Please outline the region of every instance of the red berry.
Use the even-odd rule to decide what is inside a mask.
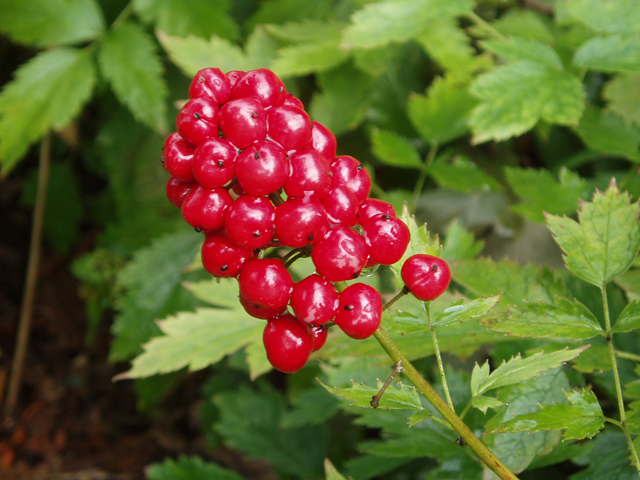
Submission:
[[[318,122],[313,121],[312,142],[312,148],[322,155],[330,165],[336,155],[337,143],[335,136],[328,128]]]
[[[191,189],[195,185],[192,183],[187,183],[180,180],[174,177],[170,177],[166,185],[166,195],[169,201],[176,207],[181,208],[185,198]]]
[[[365,284],[357,283],[346,288],[340,295],[340,300],[335,319],[336,325],[350,337],[356,339],[364,339],[369,337],[380,327],[382,312],[382,301],[379,292],[374,288]]]
[[[231,100],[250,97],[257,99],[265,108],[282,104],[285,98],[286,94],[284,83],[278,78],[276,74],[267,69],[257,69],[248,72],[236,81],[231,91]]]
[[[229,194],[224,188],[218,187],[211,189],[207,189],[200,186],[195,186],[189,193],[184,200],[182,207],[182,213],[183,217],[188,224],[195,228],[206,232],[218,230],[222,227],[225,215],[227,210],[233,201]]]
[[[379,199],[368,198],[363,202],[361,203],[360,208],[358,222],[360,225],[365,226],[372,219],[378,215],[388,215],[392,217],[396,217],[395,211],[392,205]]]
[[[229,80],[221,70],[217,68],[206,68],[197,72],[192,81],[189,88],[189,98],[192,99],[202,97],[211,99],[219,105],[226,103],[230,97],[231,85]]]
[[[195,182],[195,178],[192,169],[192,161],[196,147],[185,140],[179,133],[175,132],[167,137],[163,148],[162,159],[163,167],[174,177],[184,182],[191,183]]]
[[[232,241],[240,245],[253,249],[263,247],[269,243],[273,234],[276,213],[275,208],[269,199],[265,197],[255,197],[247,195],[243,195],[236,199],[229,208],[225,217],[224,228],[227,235]]]
[[[311,243],[316,243],[324,238],[329,229],[329,224],[326,213],[321,203],[317,200],[290,199],[276,207],[275,227],[276,235],[282,245],[295,248],[301,247]]]
[[[247,262],[239,275],[238,280],[240,291],[240,295],[249,302],[260,307],[270,309],[277,309],[287,304],[294,284],[289,273],[280,259],[252,259]]]
[[[321,325],[328,322],[334,318],[339,301],[339,296],[333,285],[323,278],[317,275],[311,275],[294,285],[290,300],[290,305],[297,319],[304,324],[315,325]]]
[[[301,198],[315,198],[320,200],[328,194],[331,188],[332,183],[329,169],[319,153],[313,150],[300,150],[289,155],[289,159],[291,170],[290,176],[284,185],[284,190],[288,197]]]
[[[323,240],[316,244],[313,248],[311,257],[316,269],[317,273],[331,282],[351,280],[358,276],[367,262],[368,254],[364,239],[357,233],[347,227],[339,226],[332,229]]]
[[[357,222],[359,209],[358,200],[350,189],[345,185],[335,185],[326,197],[322,199],[322,204],[326,211],[330,222],[334,224],[339,224],[347,226],[354,226]]]
[[[328,334],[328,329],[320,325],[314,326],[310,328],[312,334],[314,338],[314,345],[313,352],[317,351],[323,347],[326,342]]]
[[[235,169],[236,178],[242,188],[247,194],[255,196],[267,195],[280,189],[288,179],[290,169],[285,152],[280,146],[272,142],[260,142],[242,151],[236,160]]]
[[[283,105],[286,105],[296,107],[301,109],[304,110],[304,106],[302,102],[291,93],[290,92],[286,94],[286,96]]]
[[[304,367],[314,347],[314,338],[308,327],[299,323],[291,314],[286,314],[269,319],[263,333],[263,341],[267,357],[272,366],[278,370],[285,373],[293,373]]]
[[[440,296],[447,288],[450,282],[451,274],[448,264],[443,260],[437,257],[425,254],[417,254],[408,258],[404,263],[401,270],[401,276],[404,283],[414,296],[423,301],[430,301]]]
[[[311,143],[312,133],[312,126],[311,121],[307,113],[303,110],[296,107],[283,105],[271,108],[267,110],[267,133],[269,138],[280,144],[286,151],[303,149],[309,147]]]
[[[240,272],[243,266],[252,257],[252,250],[238,245],[229,240],[225,235],[219,232],[214,232],[206,235],[205,240],[201,249],[201,254],[203,266],[207,272],[216,277],[236,277]]]
[[[230,83],[230,86],[233,87],[241,77],[245,75],[246,72],[237,70],[233,70],[226,73],[226,76]]]
[[[363,233],[370,257],[370,261],[384,265],[391,265],[399,261],[405,253],[410,241],[410,231],[404,222],[400,219],[386,215],[377,215],[363,227]]]
[[[266,308],[261,306],[257,304],[253,304],[239,295],[239,300],[245,311],[252,317],[266,320],[274,317],[280,315],[286,311],[286,305],[276,308]]]
[[[360,203],[366,200],[371,188],[372,183],[369,175],[363,164],[353,157],[347,156],[340,156],[335,158],[331,166],[333,177],[332,176],[334,185],[341,184],[345,185],[353,192]]]
[[[183,138],[194,145],[198,145],[207,138],[218,136],[218,126],[220,122],[220,112],[217,104],[212,99],[206,98],[195,98],[186,103],[178,115],[176,121],[177,130]]]
[[[220,111],[220,127],[224,134],[225,138],[238,148],[243,149],[265,138],[267,131],[266,115],[264,109],[258,100],[251,98],[245,98],[230,101],[223,105]]]
[[[192,166],[193,174],[200,185],[206,188],[213,188],[225,185],[234,177],[234,163],[237,155],[236,148],[227,140],[215,137],[207,139],[199,145],[194,154]]]

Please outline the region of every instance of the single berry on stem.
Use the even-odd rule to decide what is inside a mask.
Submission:
[[[451,274],[448,264],[440,258],[435,256],[424,254],[417,254],[408,258],[404,263],[401,270],[401,277],[406,286],[415,297],[424,301],[430,301],[440,296],[447,288],[450,282]]]
[[[272,366],[278,370],[285,373],[293,373],[303,368],[314,348],[314,336],[308,327],[300,323],[291,314],[286,314],[269,319],[263,333],[263,341],[267,357]]]
[[[370,257],[369,260],[370,265],[374,262],[384,265],[391,265],[401,260],[410,242],[410,233],[409,229],[401,219],[386,214],[376,216],[363,227],[363,233]]]
[[[382,312],[382,301],[379,292],[374,288],[368,285],[360,283],[356,283],[348,287],[340,293],[340,300],[335,319],[335,324],[350,337],[356,339],[364,339],[369,337],[380,327]]]
[[[294,284],[291,276],[280,259],[254,259],[247,261],[238,277],[240,296],[252,304],[269,309],[277,309],[286,305],[289,301]]]

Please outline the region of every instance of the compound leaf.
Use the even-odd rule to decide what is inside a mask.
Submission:
[[[565,253],[565,262],[569,270],[582,279],[601,288],[627,270],[634,260],[640,246],[640,227],[637,222],[639,208],[637,203],[630,203],[630,195],[626,192],[620,192],[613,179],[608,189],[604,192],[596,192],[591,203],[584,202],[578,213],[579,223],[567,217],[547,216],[547,223],[557,242]]]
[[[627,305],[621,313],[612,330],[614,332],[628,332],[634,330],[640,329],[640,304],[637,299]]]
[[[157,463],[149,465],[146,470],[146,476],[147,480],[209,480],[214,478],[217,480],[243,480],[242,477],[233,471],[210,462],[205,462],[202,458],[195,456],[191,457],[181,456],[176,460],[168,458],[161,463]]]
[[[579,67],[597,70],[605,72],[640,72],[640,35],[629,37],[624,37],[615,35],[607,37],[595,37],[583,44],[576,52],[573,60],[575,65]]]
[[[393,132],[374,128],[371,133],[372,147],[372,151],[377,158],[387,165],[403,168],[419,168],[424,165],[419,154],[415,147],[406,139]]]
[[[634,161],[640,162],[640,129],[634,125],[627,124],[623,119],[613,112],[607,112],[597,108],[589,107],[585,112],[575,130],[585,143],[588,146],[592,149],[606,153],[622,156]]]
[[[380,399],[378,409],[411,409],[421,411],[423,408],[418,394],[415,388],[401,383],[400,382],[399,386],[389,385]],[[353,382],[351,388],[340,388],[330,387],[321,383],[330,393],[344,398],[353,402],[349,405],[360,407],[369,408],[373,408],[370,403],[372,399],[379,391],[384,383],[378,380],[376,387],[371,387],[361,384]]]

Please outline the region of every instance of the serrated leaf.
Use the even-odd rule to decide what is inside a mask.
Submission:
[[[539,338],[550,337],[556,337],[574,339],[585,339],[604,334],[603,330],[594,315],[581,303],[576,300],[572,301],[565,298],[557,298],[553,304],[542,302],[527,303],[522,307],[511,307],[505,320],[487,325],[489,329],[519,336]]]
[[[410,427],[414,426],[422,422],[427,420],[433,416],[432,414],[424,410],[417,412],[409,417],[409,421],[408,423]]]
[[[143,348],[144,352],[133,360],[131,369],[126,374],[126,378],[140,378],[159,373],[165,373],[187,367],[192,371],[199,370],[217,362],[225,356],[238,350],[262,335],[264,324],[242,312],[235,310],[210,309],[206,308],[191,312],[182,312],[159,323],[160,329],[164,335],[152,338]]]
[[[481,396],[477,396],[472,398],[472,406],[480,410],[485,414],[489,408],[498,408],[507,404],[501,401],[494,397]]]
[[[575,390],[565,394],[571,405],[541,405],[539,412],[519,415],[514,419],[504,423],[490,433],[533,432],[545,430],[564,430],[563,437],[568,440],[573,439],[580,440],[593,437],[603,428],[605,421],[602,410],[594,393],[586,390]]]
[[[507,180],[516,194],[528,202],[512,205],[511,209],[522,214],[529,219],[538,222],[545,222],[544,213],[557,214],[571,214],[578,208],[580,199],[586,197],[590,190],[588,183],[577,174],[563,167],[558,174],[558,180],[547,170],[526,169],[506,167],[505,172]]]
[[[424,331],[429,329],[429,325],[425,320],[414,315],[412,313],[399,310],[392,311],[386,310],[383,314],[381,326],[389,333],[397,332],[408,333]]]
[[[581,465],[589,464],[589,466],[583,470],[571,476],[571,480],[600,480],[614,478],[617,480],[635,480],[638,475],[636,467],[632,465],[629,456],[629,446],[624,434],[621,431],[612,429],[611,430],[605,429],[602,433],[596,436],[592,442],[596,443],[592,451],[576,459]],[[636,442],[636,449],[639,447]]]
[[[156,28],[168,34],[183,37],[193,35],[207,39],[214,35],[231,40],[238,38],[239,29],[233,18],[227,13],[230,6],[229,0],[191,0],[187,2],[179,0],[133,0],[133,6],[136,12],[144,21],[154,24]]]
[[[213,479],[220,480],[243,480],[242,477],[233,471],[210,462],[205,462],[202,458],[195,456],[193,457],[181,456],[176,460],[168,458],[161,463],[157,463],[149,465],[146,470],[146,476],[147,480],[209,480]]]
[[[127,22],[109,33],[98,52],[98,58],[102,74],[110,83],[118,99],[130,109],[136,119],[160,132],[165,128],[166,100],[168,93],[162,74],[162,66],[152,39],[141,27],[131,22]]]
[[[344,476],[341,475],[328,458],[324,462],[325,476],[326,480],[346,480]]]
[[[380,399],[378,409],[404,409],[423,410],[419,395],[414,387],[399,383],[399,386],[389,385]],[[330,393],[344,398],[353,402],[349,405],[360,407],[369,408],[373,408],[370,403],[372,399],[379,391],[383,383],[378,380],[378,384],[375,388],[353,382],[351,388],[340,388],[330,387],[320,382]]]
[[[392,166],[403,168],[421,168],[423,163],[419,154],[415,147],[406,139],[393,132],[374,128],[371,130],[372,151],[375,156],[385,164]]]
[[[186,282],[182,285],[197,298],[209,304],[225,308],[236,309],[240,308],[238,300],[238,284],[234,279],[226,278],[211,278],[213,279],[203,280],[196,283]]]
[[[603,90],[603,96],[608,101],[607,108],[622,118],[628,124],[635,124],[635,126],[640,127],[640,74],[635,74],[623,75],[625,74],[616,76],[608,82],[606,84]]]
[[[301,22],[310,19],[323,19],[329,16],[336,7],[332,0],[318,0],[311,2],[307,0],[272,0],[265,2],[260,2],[258,10],[249,20],[246,25],[247,32],[261,24],[284,24],[287,22]]]
[[[456,82],[447,77],[435,79],[428,90],[426,96],[415,94],[409,97],[408,111],[411,121],[422,137],[433,146],[445,144],[468,133],[469,129],[468,121],[472,110],[478,102],[469,92],[467,84]]]
[[[479,382],[471,382],[476,388],[471,392],[474,397],[493,389],[517,383],[542,375],[546,371],[560,366],[576,357],[589,346],[583,346],[572,350],[566,349],[550,353],[539,352],[526,358],[520,356],[514,357],[507,362],[504,362],[489,375]]]
[[[594,344],[579,356],[572,360],[572,365],[578,372],[585,373],[592,373],[595,371],[607,371],[612,369],[612,365],[608,347],[605,345]]]
[[[513,36],[528,39],[534,39],[546,43],[552,43],[554,40],[554,36],[549,27],[550,23],[546,16],[530,9],[509,9],[502,15],[491,23],[492,27],[506,37]],[[487,31],[479,27],[474,26],[470,29],[475,36],[485,37],[490,36]]]
[[[323,21],[315,19],[306,18],[299,22],[289,22],[282,25],[272,24],[264,25],[265,30],[274,37],[280,40],[293,43],[316,42],[326,41],[329,38],[334,38],[339,36],[345,24],[332,21]]]
[[[616,322],[611,331],[620,333],[640,329],[640,302],[636,300],[627,305],[622,312]]]
[[[473,2],[469,0],[390,0],[366,5],[363,9],[356,11],[351,17],[351,25],[346,28],[343,35],[343,44],[345,48],[370,48],[387,44],[391,42],[400,42],[408,40],[419,33],[428,26],[430,22],[440,18],[453,17],[469,13],[473,8]]]
[[[478,396],[473,393],[479,391],[481,385],[488,380],[490,373],[490,366],[488,361],[487,361],[481,366],[476,362],[472,372],[470,383],[471,393],[472,391],[472,397]]]
[[[640,33],[640,26],[637,20],[640,16],[640,4],[632,0],[567,0],[566,5],[567,10],[570,15],[599,33],[610,33],[629,34]]]
[[[472,83],[471,90],[481,101],[480,105],[473,110],[470,122],[474,136],[473,143],[481,143],[492,139],[498,141],[522,134],[531,129],[540,120],[562,125],[571,125],[577,123],[581,116],[584,108],[584,91],[579,78],[570,73],[553,69],[539,63],[528,61],[521,61],[515,63],[498,67],[492,71],[481,75]]]
[[[475,240],[473,233],[465,229],[456,219],[449,224],[447,230],[445,240],[443,245],[442,258],[448,262],[454,260],[472,259],[478,256],[484,247],[484,240]]]
[[[89,51],[70,48],[60,48],[40,53],[16,70],[14,80],[6,85],[0,95],[0,164],[5,175],[14,166],[27,151],[28,147],[50,129],[62,128],[74,118],[91,95],[96,81],[95,65]]]
[[[568,269],[584,280],[601,288],[628,269],[632,263],[640,246],[640,227],[637,222],[639,208],[637,203],[630,204],[630,194],[620,192],[613,181],[605,192],[595,192],[592,203],[583,203],[581,209],[578,213],[579,223],[567,217],[547,216],[547,223],[557,242],[565,253],[564,259]]]
[[[469,159],[461,155],[457,155],[452,158],[447,155],[442,155],[437,157],[429,168],[429,174],[443,187],[469,193],[481,191],[501,191],[503,188],[500,183]]]
[[[98,3],[94,0],[0,0],[0,31],[18,42],[29,45],[40,46],[71,44],[91,40],[99,36],[104,31],[104,19]]]
[[[623,119],[614,113],[601,110],[590,106],[585,112],[575,130],[589,148],[618,156],[622,156],[634,161],[640,162],[640,129],[633,125],[626,124]]]
[[[449,326],[464,322],[473,318],[477,318],[483,316],[493,309],[500,299],[501,293],[487,298],[479,298],[466,303],[461,302],[457,302],[444,310],[443,314],[437,317],[433,325],[435,327],[442,327]]]
[[[318,42],[313,42],[284,47],[278,50],[278,55],[271,65],[271,69],[278,75],[282,77],[297,76],[307,75],[311,73],[325,71],[335,67],[346,61],[352,54],[344,49],[339,48],[339,38],[334,38]]]
[[[640,72],[640,36],[626,37],[615,35],[607,37],[596,37],[588,41],[579,48],[574,57],[574,64],[579,67],[607,72]]]
[[[515,37],[509,37],[501,40],[489,40],[482,42],[482,46],[497,55],[515,61],[531,61],[548,67],[552,69],[563,70],[563,65],[559,55],[551,46],[538,40]]]
[[[321,425],[328,421],[339,412],[339,400],[320,386],[309,388],[297,395],[293,401],[292,409],[283,417],[281,424],[283,428],[293,428],[305,425]]]

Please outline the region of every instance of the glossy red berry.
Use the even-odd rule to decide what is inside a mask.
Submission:
[[[304,104],[296,97],[292,94],[293,93],[288,92],[285,97],[283,104],[284,105],[286,105],[296,107],[301,109],[304,110]]]
[[[312,148],[322,155],[327,161],[329,165],[332,163],[336,155],[337,143],[335,136],[328,128],[318,122],[313,121],[312,142]]]
[[[377,199],[371,198],[367,198],[360,206],[358,221],[360,225],[364,226],[375,217],[379,215],[388,215],[392,217],[396,217],[396,213],[393,207],[390,203]]]
[[[248,98],[254,98],[258,100],[264,108],[281,105],[285,99],[286,93],[284,84],[275,73],[267,69],[257,69],[248,72],[236,81],[231,90],[231,99]]]
[[[369,175],[363,164],[353,157],[347,156],[340,156],[335,158],[331,166],[334,185],[341,184],[345,185],[353,192],[360,203],[366,200],[370,191],[372,183]]]
[[[391,265],[399,261],[403,256],[410,242],[410,232],[407,226],[401,219],[386,214],[384,215],[379,215],[370,220],[363,228],[363,234],[368,250],[370,257],[370,261],[384,265]]]
[[[170,177],[167,182],[165,190],[168,199],[175,207],[181,208],[185,198],[191,189],[195,185],[192,183],[187,183],[180,180],[174,177]]]
[[[253,98],[243,98],[230,101],[223,105],[220,111],[220,127],[226,139],[239,149],[243,149],[257,142],[261,141],[265,138],[267,131],[266,114],[262,106],[259,101]]]
[[[235,169],[236,178],[245,193],[255,196],[269,195],[282,187],[288,179],[290,170],[289,163],[282,147],[272,142],[259,142],[242,151],[236,160]]]
[[[310,327],[311,332],[314,338],[314,343],[313,352],[317,351],[323,347],[326,342],[328,335],[328,328],[324,328],[323,326],[319,325],[317,326]]]
[[[178,115],[176,121],[177,130],[184,139],[197,146],[205,139],[218,136],[218,128],[220,121],[220,112],[217,103],[209,98],[195,98],[186,103]]]
[[[284,190],[288,197],[311,199],[312,198],[320,200],[324,198],[330,191],[332,183],[329,169],[321,156],[315,150],[299,150],[289,155],[289,160],[291,168],[290,176],[284,185]]]
[[[269,243],[274,231],[275,215],[275,208],[269,199],[265,197],[255,197],[247,195],[243,195],[236,199],[229,208],[225,217],[224,228],[226,234],[232,241],[240,245],[253,249],[263,247]]]
[[[287,304],[289,300],[294,283],[289,273],[280,259],[252,259],[247,262],[238,276],[238,280],[240,291],[240,296],[249,302],[260,307],[270,309],[277,309]]]
[[[280,315],[286,311],[286,305],[276,308],[266,308],[257,304],[252,303],[247,300],[240,295],[239,298],[240,303],[246,312],[251,316],[255,318],[267,320],[276,316]]]
[[[312,126],[311,121],[308,115],[304,110],[291,106],[283,105],[281,106],[273,107],[267,110],[267,134],[269,138],[281,145],[285,151],[298,150],[310,147],[312,135]]]
[[[227,210],[233,201],[225,188],[218,187],[211,189],[207,189],[200,186],[195,186],[185,198],[182,207],[182,213],[183,217],[187,223],[198,230],[207,232],[217,230],[221,228],[223,224],[225,215]]]
[[[314,347],[314,338],[308,326],[300,324],[291,314],[285,314],[268,320],[267,324],[263,333],[263,341],[267,357],[272,366],[278,370],[285,373],[293,373],[303,368],[307,361]]]
[[[340,295],[340,300],[334,323],[350,337],[356,339],[364,339],[370,337],[380,326],[382,314],[382,301],[379,292],[374,288],[368,285],[360,283],[356,283],[346,288]]]
[[[195,179],[192,169],[192,162],[196,147],[185,140],[179,133],[176,132],[168,136],[164,144],[161,160],[164,168],[174,177],[184,182],[193,183]]]
[[[328,322],[334,318],[339,302],[339,296],[333,285],[323,278],[317,275],[310,275],[294,285],[290,300],[290,305],[296,318],[301,322],[310,325],[321,325]]]
[[[316,269],[317,273],[332,282],[350,280],[358,277],[365,265],[368,257],[367,248],[363,237],[351,229],[343,226],[333,228],[322,241],[314,245],[311,257]]]
[[[197,72],[192,81],[189,88],[189,98],[191,99],[203,97],[210,98],[219,105],[221,105],[228,101],[230,97],[231,87],[229,80],[221,70],[217,68],[206,68]]]
[[[230,86],[233,87],[237,81],[238,80],[244,76],[246,72],[237,70],[233,70],[226,73],[226,76],[230,83]]]
[[[222,232],[214,232],[206,235],[201,250],[201,256],[204,269],[213,276],[218,277],[236,277],[240,272],[243,266],[252,257],[252,250],[238,245],[231,241]]]
[[[447,288],[450,282],[451,274],[448,264],[443,260],[437,257],[425,254],[417,254],[408,258],[403,265],[401,271],[401,277],[406,286],[414,296],[423,301],[430,301],[440,296]]]
[[[276,208],[275,229],[276,235],[282,245],[295,248],[301,247],[311,243],[316,243],[322,240],[329,230],[329,224],[326,213],[321,203],[317,200],[289,199]]]
[[[198,147],[194,153],[192,165],[193,174],[197,182],[202,186],[206,188],[213,188],[225,185],[234,177],[234,164],[237,153],[236,148],[227,140],[215,137],[204,140]]]
[[[322,204],[326,211],[330,222],[334,224],[340,224],[346,226],[354,226],[358,220],[359,206],[357,198],[349,188],[345,185],[335,185],[326,197],[322,199]]]

